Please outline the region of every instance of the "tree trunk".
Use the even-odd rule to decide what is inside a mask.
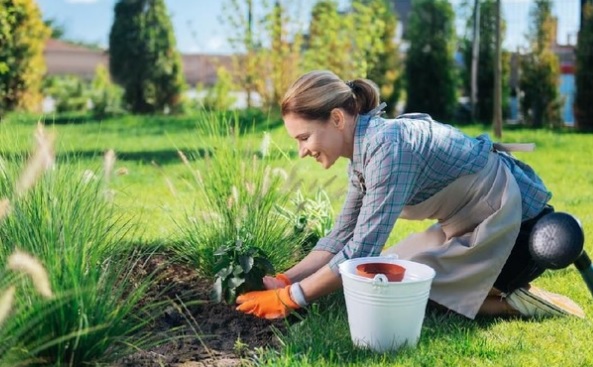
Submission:
[[[501,82],[501,0],[496,0],[496,46],[495,55],[494,86],[494,100],[493,121],[495,136],[499,140],[502,136],[502,110],[501,101],[502,97]]]

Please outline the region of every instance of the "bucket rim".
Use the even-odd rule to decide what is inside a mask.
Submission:
[[[378,262],[382,262],[391,263],[404,266],[411,265],[422,268],[428,273],[419,279],[405,279],[405,281],[384,283],[387,284],[411,284],[429,281],[433,280],[437,272],[432,267],[415,261],[399,259],[394,256],[378,256],[376,257],[364,257],[348,259],[338,265],[340,275],[345,276],[351,279],[368,283],[373,283],[374,279],[361,276],[346,270],[346,267],[351,264],[354,266],[367,263]]]

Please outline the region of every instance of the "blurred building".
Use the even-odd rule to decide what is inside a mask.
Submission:
[[[82,78],[86,80],[90,80],[94,77],[96,69],[100,64],[108,68],[109,60],[109,55],[107,50],[95,49],[83,46],[77,45],[64,41],[56,39],[50,39],[45,43],[44,54],[48,76],[57,75],[74,75]],[[212,85],[217,81],[216,71],[218,67],[230,68],[232,64],[231,56],[225,55],[189,54],[182,54],[183,72],[187,83],[191,87],[201,84],[207,87]]]

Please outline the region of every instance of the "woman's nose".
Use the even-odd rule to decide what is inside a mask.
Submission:
[[[299,145],[299,157],[302,158],[306,157],[310,153],[308,149],[302,145]]]

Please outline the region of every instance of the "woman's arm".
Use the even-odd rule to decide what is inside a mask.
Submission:
[[[319,250],[315,250],[310,252],[307,256],[292,268],[285,272],[285,274],[293,283],[304,279],[315,273],[325,265],[333,258],[334,254],[327,251]]]

